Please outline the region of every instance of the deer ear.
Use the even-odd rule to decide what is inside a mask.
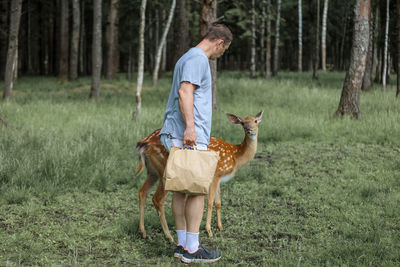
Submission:
[[[261,119],[264,112],[264,110],[263,110],[259,112],[255,117],[257,121],[257,123],[261,122]]]
[[[235,115],[227,113],[228,114],[226,114],[228,118],[232,123],[237,124],[242,124],[242,119],[239,117]]]

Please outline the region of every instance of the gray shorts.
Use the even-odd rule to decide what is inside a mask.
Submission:
[[[161,134],[160,137],[161,141],[164,146],[168,151],[169,152],[172,146],[182,148],[183,140],[175,138],[172,137],[172,136],[165,134]],[[208,148],[208,146],[204,144],[197,144],[196,148],[199,150],[207,150]]]

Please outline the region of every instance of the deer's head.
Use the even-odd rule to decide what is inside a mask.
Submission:
[[[240,124],[242,125],[246,135],[252,139],[256,139],[257,138],[258,130],[258,125],[261,121],[261,120],[264,110],[260,111],[255,117],[251,116],[249,116],[243,119],[235,115],[227,113],[227,116],[233,124]]]

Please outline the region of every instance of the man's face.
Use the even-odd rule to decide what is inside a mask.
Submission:
[[[228,49],[230,45],[230,41],[229,43],[226,43],[222,40],[217,40],[215,44],[214,52],[210,57],[211,60],[214,60],[222,56],[227,49]]]

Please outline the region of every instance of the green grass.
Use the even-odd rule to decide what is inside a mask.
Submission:
[[[268,81],[263,79],[249,80],[248,73],[229,72],[218,74],[218,102],[222,112],[214,111],[212,134],[233,143],[241,143],[244,130],[226,120],[225,111],[244,117],[265,110],[259,132],[259,144],[257,156],[250,164],[239,170],[235,178],[222,185],[222,222],[226,230],[217,231],[213,217],[214,238],[208,238],[202,228],[201,240],[206,245],[223,251],[223,259],[216,265],[313,266],[398,266],[400,262],[400,106],[394,95],[394,85],[384,92],[376,85],[371,93],[361,93],[362,118],[358,120],[349,119],[330,120],[338,104],[345,73],[319,73],[319,81],[312,81],[310,73],[280,73],[278,77]],[[130,119],[135,107],[136,84],[121,77],[118,81],[103,81],[99,101],[95,103],[88,101],[90,78],[82,78],[74,82],[59,85],[54,77],[24,77],[18,80],[10,103],[0,103],[0,112],[16,129],[0,127],[0,265],[12,266],[19,265],[175,265],[171,246],[164,238],[158,218],[149,197],[146,208],[145,224],[149,237],[145,239],[140,238],[138,232],[138,190],[144,181],[144,174],[134,175],[138,161],[135,151],[136,142],[161,126],[171,81],[171,73],[162,78],[157,88],[151,89],[149,76],[145,81],[142,116],[136,120]],[[170,228],[174,230],[170,195],[166,201],[166,213]]]

